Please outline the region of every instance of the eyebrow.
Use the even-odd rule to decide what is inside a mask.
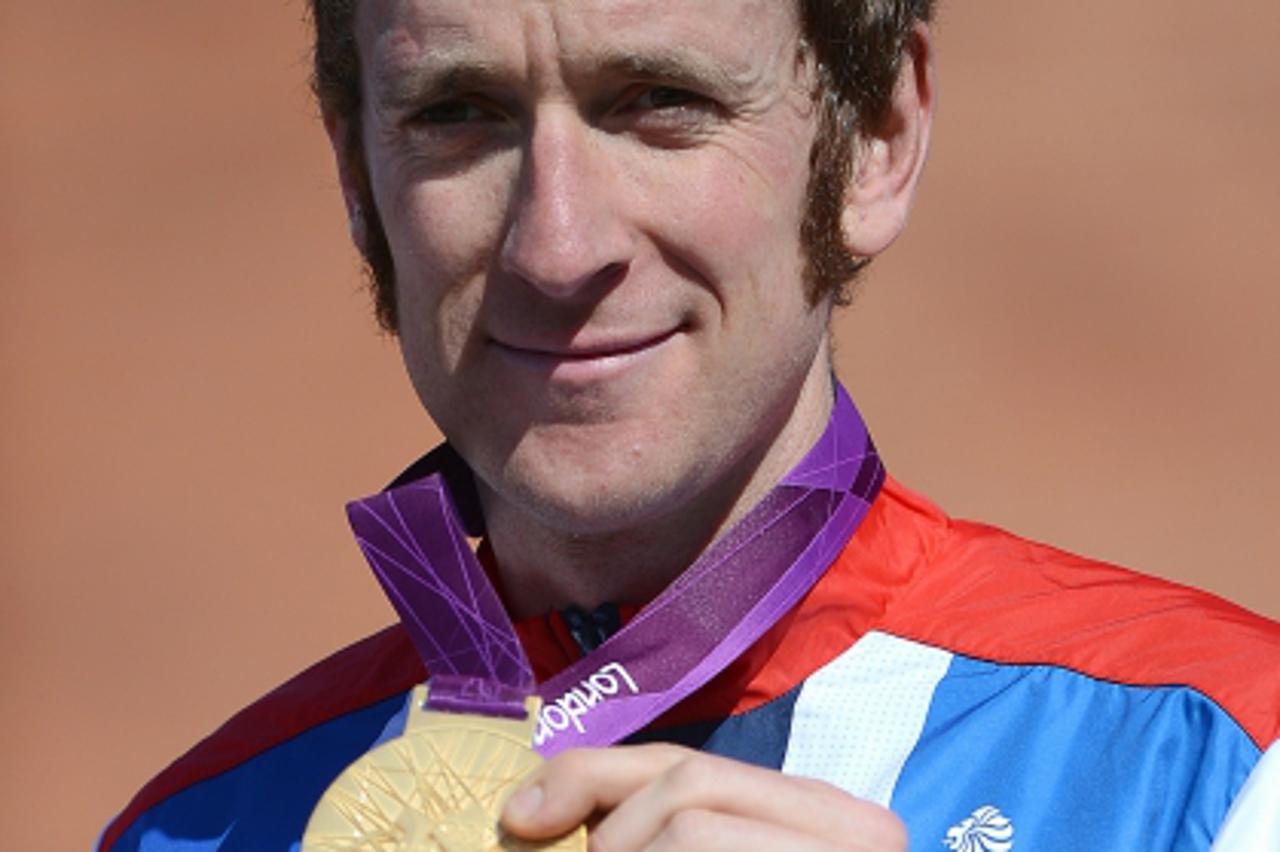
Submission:
[[[747,86],[747,81],[730,73],[722,64],[708,59],[692,51],[668,50],[608,54],[593,58],[590,63],[590,71],[595,75],[663,81],[697,87],[708,85],[718,90],[731,90]]]
[[[381,108],[394,110],[410,108],[465,92],[523,85],[523,75],[520,71],[484,60],[468,51],[446,51],[431,51],[423,60],[409,66],[378,68],[372,76],[371,85],[375,103]],[[735,75],[722,64],[688,50],[657,49],[649,51],[613,52],[588,55],[578,69],[570,68],[570,85],[573,77],[592,79],[635,79],[666,82],[677,86],[731,93],[750,88],[755,75]]]
[[[375,103],[382,108],[399,109],[414,107],[428,101],[471,90],[484,89],[514,82],[513,74],[493,64],[474,57],[436,55],[411,67],[394,69],[382,68],[374,73],[371,83]]]

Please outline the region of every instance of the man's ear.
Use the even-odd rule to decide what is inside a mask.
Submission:
[[[871,258],[886,249],[903,230],[927,154],[935,103],[932,36],[926,24],[919,22],[908,38],[891,102],[878,126],[864,128],[857,143],[854,174],[847,192],[841,223],[846,247],[853,256]]]
[[[368,187],[368,179],[363,153],[349,121],[330,111],[324,111],[323,121],[334,155],[352,240],[362,256],[367,256],[369,237],[368,217],[370,212],[363,208],[372,195]]]

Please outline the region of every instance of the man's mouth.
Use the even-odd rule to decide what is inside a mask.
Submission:
[[[546,373],[548,378],[561,381],[582,382],[603,380],[639,364],[660,349],[682,331],[682,326],[655,333],[635,333],[578,339],[567,343],[554,343],[539,341],[522,341],[517,342],[491,338],[491,343],[502,356],[525,368]]]

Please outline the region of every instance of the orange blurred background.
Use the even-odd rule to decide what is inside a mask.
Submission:
[[[342,502],[375,489],[436,437],[403,378],[394,345],[374,332],[326,148],[306,87],[307,48],[301,1],[2,3],[0,13],[0,222],[3,424],[0,518],[4,848],[30,850],[82,849],[146,778],[239,707],[301,667],[392,618],[346,531]],[[838,362],[896,475],[960,515],[981,518],[1080,552],[1206,587],[1273,617],[1280,615],[1278,402],[1280,203],[1280,4],[1267,0],[1225,4],[988,1],[945,5],[940,28],[941,107],[931,164],[909,233],[875,268],[859,301],[838,317]]]

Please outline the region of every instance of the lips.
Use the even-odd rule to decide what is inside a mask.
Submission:
[[[619,356],[634,353],[660,344],[675,334],[678,328],[653,335],[636,335],[624,336],[587,343],[576,341],[567,345],[531,344],[523,345],[495,340],[497,345],[515,352],[554,359],[573,360],[586,360]]]
[[[678,327],[657,333],[634,333],[576,340],[560,344],[540,341],[491,339],[492,344],[501,355],[525,367],[547,372],[556,379],[598,379],[641,362],[675,337],[682,330]]]

